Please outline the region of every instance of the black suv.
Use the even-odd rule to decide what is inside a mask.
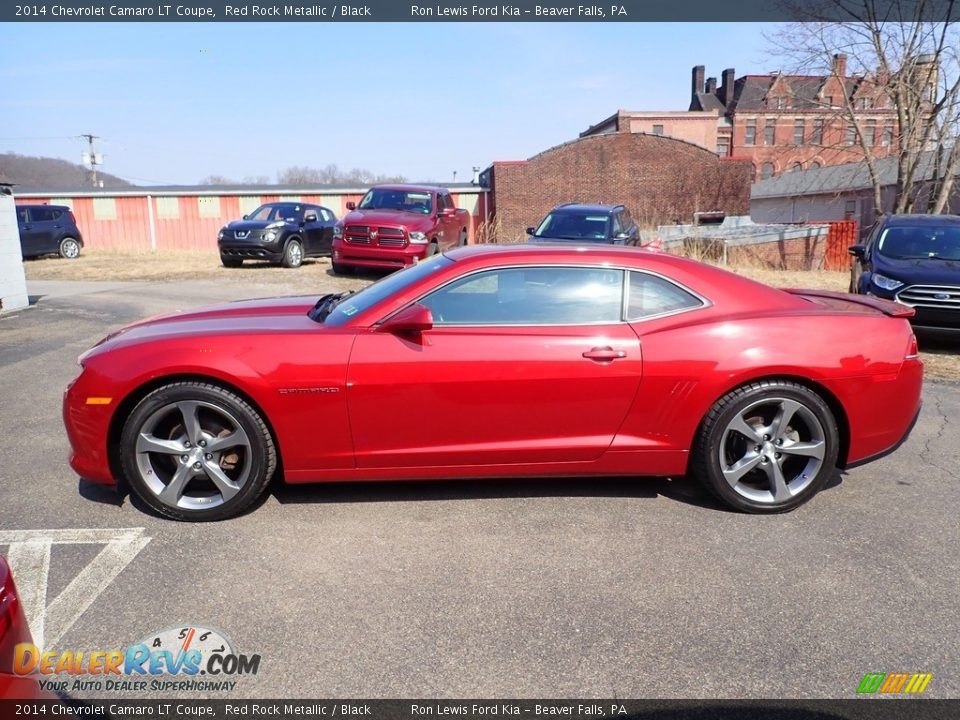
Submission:
[[[854,257],[851,273],[850,292],[890,299],[915,308],[917,314],[910,320],[915,326],[960,330],[960,215],[892,215],[882,218],[865,243],[851,246],[849,250]]]
[[[70,207],[65,206],[40,204],[42,205],[16,205],[22,254],[25,258],[56,254],[67,259],[74,259],[78,257],[83,246],[83,240]]]
[[[239,221],[228,222],[219,232],[218,245],[222,264],[227,267],[239,267],[245,259],[265,260],[291,268],[299,267],[305,257],[330,256],[332,251],[333,229],[337,220],[335,214],[327,208],[316,205],[294,202],[276,202],[262,205]]]
[[[622,205],[609,206],[600,204],[587,204],[567,203],[555,207],[540,223],[536,228],[530,226],[525,230],[533,242],[582,242],[624,245],[639,245],[639,232],[627,209]]]

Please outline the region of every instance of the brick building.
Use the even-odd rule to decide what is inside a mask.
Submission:
[[[853,162],[863,158],[857,127],[843,117],[846,107],[852,107],[865,141],[877,158],[896,152],[899,134],[896,110],[881,86],[869,76],[847,74],[847,56],[836,54],[829,75],[788,75],[780,73],[736,77],[733,69],[724,70],[719,87],[715,78],[704,78],[704,66],[693,67],[690,111],[716,110],[729,120],[729,138],[722,140],[723,131],[718,131],[718,147],[729,150],[730,157],[749,160],[754,166],[756,179],[762,179],[785,172]],[[931,66],[919,74],[928,78],[936,71]]]
[[[698,212],[720,212],[730,215],[746,215],[749,211],[749,193],[753,173],[749,163],[726,158],[692,143],[664,136],[630,132],[618,132],[584,137],[549,149],[525,161],[495,162],[481,174],[481,185],[491,189],[491,210],[495,217],[496,239],[502,242],[523,239],[525,227],[535,225],[555,204],[570,201],[626,205],[639,225],[648,227],[675,222],[692,222]]]

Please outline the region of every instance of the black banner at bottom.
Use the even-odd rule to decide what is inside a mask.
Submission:
[[[147,717],[175,720],[201,718],[212,720],[236,719],[327,720],[334,718],[372,718],[378,720],[404,720],[418,718],[463,718],[467,720],[499,720],[511,718],[589,720],[608,718],[632,720],[954,720],[960,717],[960,700],[928,700],[913,698],[858,698],[847,700],[622,700],[612,699],[577,700],[561,699],[521,700],[365,700],[361,699],[343,700],[89,700],[33,701],[0,700],[0,718],[114,718]]]

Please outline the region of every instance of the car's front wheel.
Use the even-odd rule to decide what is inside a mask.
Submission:
[[[825,485],[835,470],[839,445],[837,423],[829,407],[819,395],[808,387],[786,380],[766,380],[751,383],[731,391],[715,403],[701,425],[695,442],[691,460],[693,474],[722,501],[735,509],[752,513],[774,513],[792,510],[810,499]]]
[[[239,257],[226,256],[222,255],[220,257],[223,266],[229,268],[237,268],[242,266],[243,262],[243,258]]]
[[[303,261],[303,251],[302,246],[299,240],[293,239],[288,241],[284,251],[282,262],[283,267],[288,268],[296,268],[300,267]]]
[[[60,257],[67,259],[74,259],[79,257],[81,248],[78,240],[71,237],[66,237],[60,241],[58,250]]]
[[[247,401],[225,388],[203,382],[175,382],[155,390],[142,399],[126,420],[122,431],[120,452],[125,475],[133,491],[148,505],[159,513],[178,520],[197,521],[221,520],[245,512],[262,497],[277,466],[277,454],[273,440],[263,418]]]

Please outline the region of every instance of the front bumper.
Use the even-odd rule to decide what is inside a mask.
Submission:
[[[83,371],[67,388],[64,393],[62,411],[64,424],[71,447],[69,462],[71,468],[82,478],[99,484],[116,485],[116,480],[110,466],[108,451],[108,441],[110,421],[120,399],[111,397],[109,403],[102,403],[104,393],[98,391],[96,381],[88,371]]]
[[[341,265],[356,267],[364,267],[386,269],[397,269],[411,265],[427,257],[428,244],[410,244],[402,248],[391,248],[385,247],[356,245],[337,239],[333,245],[333,261]]]

